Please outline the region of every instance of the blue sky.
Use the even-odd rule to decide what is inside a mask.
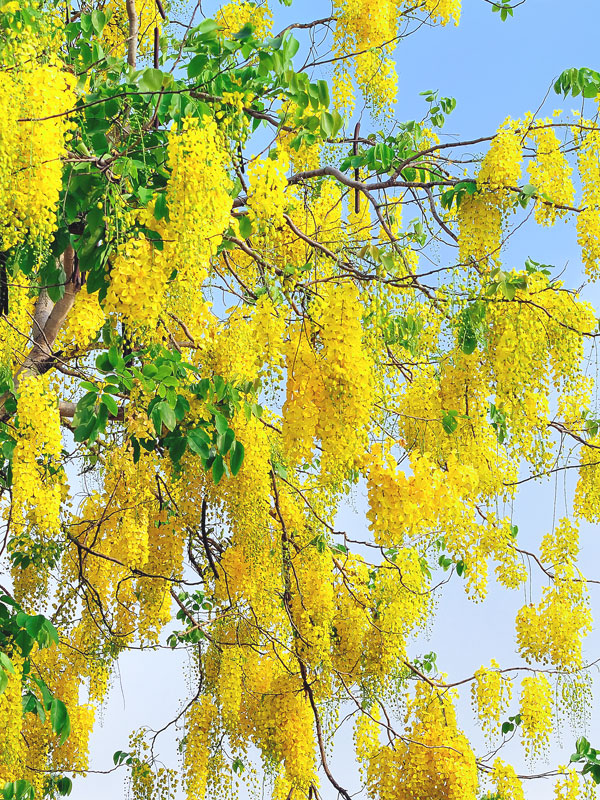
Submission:
[[[598,45],[600,10],[597,0],[530,0],[515,10],[515,17],[503,23],[484,0],[465,0],[460,27],[423,29],[396,50],[399,78],[398,120],[421,118],[426,105],[418,93],[429,88],[457,99],[457,107],[446,124],[446,132],[464,140],[492,134],[508,115],[517,118],[539,106],[556,76],[568,66],[600,68]],[[492,592],[487,602],[477,605],[466,599],[459,580],[446,593],[428,640],[422,641],[422,653],[435,649],[440,667],[455,678],[465,677],[494,657],[508,667],[518,663],[514,650],[514,614],[524,602],[537,597],[541,584],[536,571],[525,593]],[[126,654],[103,716],[104,725],[93,737],[94,766],[102,770],[110,766],[113,751],[126,748],[129,732],[138,725],[163,726],[188,692],[180,658],[174,653]],[[520,496],[513,513],[519,528],[521,546],[534,550],[555,517],[564,514],[564,495],[572,492],[572,479],[560,476],[540,486],[529,484]],[[567,268],[571,284],[580,285],[580,261],[573,226],[560,226],[550,231],[530,226],[513,242],[508,256],[519,267],[528,255],[538,261]],[[121,796],[123,772],[109,776],[93,776],[75,783],[73,800],[95,800]],[[291,9],[276,9],[284,23],[293,19],[309,20],[329,14],[329,4],[296,0]],[[569,759],[576,733],[565,730],[563,748],[554,748],[548,765],[516,763],[523,771],[543,771]],[[583,567],[600,563],[600,546],[597,527],[582,527]],[[359,491],[354,500],[354,510],[348,506],[340,516],[339,527],[364,531],[364,499]],[[334,761],[341,775],[354,772],[348,738],[335,750]],[[552,93],[544,110],[577,108],[576,100],[559,98]],[[527,785],[528,798],[535,800],[550,796],[550,784]],[[470,734],[473,730],[468,696],[459,703],[463,723]],[[160,750],[168,764],[178,763],[172,744],[167,738]],[[588,654],[598,653],[600,641],[597,627],[588,640]],[[588,734],[600,746],[600,723],[597,713]],[[597,309],[600,305],[600,295],[596,286],[584,290]],[[592,600],[598,606],[599,592],[592,586]],[[325,798],[334,798],[323,784]]]

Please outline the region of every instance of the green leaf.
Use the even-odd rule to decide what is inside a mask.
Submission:
[[[70,734],[70,721],[67,709],[64,703],[57,698],[53,698],[50,710],[50,718],[53,732],[58,735],[60,745],[64,743]]]
[[[442,426],[445,432],[449,435],[453,433],[456,429],[458,424],[457,416],[458,418],[458,412],[454,410],[443,411],[442,422]]]
[[[208,458],[210,444],[210,440],[206,432],[201,429],[194,429],[187,432],[186,438],[190,450],[204,458]]]
[[[161,70],[153,68],[146,68],[143,72],[139,80],[140,90],[148,92],[156,92],[160,91],[163,85],[163,79],[166,75]]]
[[[199,76],[204,71],[208,64],[208,59],[205,53],[200,53],[193,58],[188,64],[187,69],[188,78],[193,79]]]
[[[286,480],[288,476],[286,467],[282,463],[278,462],[273,462],[272,467],[273,465],[273,471],[280,477]]]
[[[237,475],[242,465],[244,458],[244,447],[242,443],[236,440],[233,444],[229,455],[231,472],[233,476]]]
[[[323,111],[320,116],[320,120],[321,130],[325,138],[329,138],[334,134],[336,125],[333,115],[327,111]]]
[[[93,10],[91,13],[91,21],[94,29],[97,35],[100,36],[104,27],[106,23],[106,14],[101,11],[97,10]]]
[[[576,752],[579,754],[584,755],[588,753],[590,749],[590,742],[586,738],[582,736],[577,739],[576,744]]]
[[[3,800],[34,800],[35,792],[34,788],[30,782],[23,779],[12,782],[6,782],[2,790],[2,794]]]
[[[131,756],[128,752],[120,751],[116,751],[113,755],[113,762],[117,767],[124,763],[131,763]]]
[[[163,401],[158,403],[156,407],[163,423],[171,431],[173,431],[177,424],[177,420],[174,409],[166,402]]]
[[[61,796],[67,796],[71,794],[72,788],[72,782],[70,778],[64,776],[56,780],[55,786]]]
[[[217,411],[214,416],[215,427],[218,433],[222,435],[228,430],[229,426],[228,421],[224,415]]]
[[[212,467],[212,474],[215,485],[219,483],[223,476],[225,471],[225,466],[223,458],[221,455],[217,454],[213,462]]]
[[[0,667],[6,671],[11,674],[15,674],[15,670],[11,660],[6,653],[0,652]]]
[[[179,436],[170,441],[168,445],[169,452],[171,459],[175,462],[179,461],[183,455],[186,449],[187,445],[187,440],[184,436]]]
[[[217,449],[220,454],[224,456],[230,449],[233,442],[235,438],[235,432],[230,428],[223,434],[220,434],[217,439]]]
[[[252,233],[252,223],[247,215],[243,215],[238,218],[238,222],[241,235],[243,239],[247,239]]]
[[[107,408],[109,412],[113,417],[117,417],[119,409],[115,400],[109,393],[103,393],[99,401],[104,404]]]

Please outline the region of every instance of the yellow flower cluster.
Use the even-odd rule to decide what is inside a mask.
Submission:
[[[331,663],[331,633],[335,610],[334,599],[334,588],[332,578],[332,557],[328,547],[321,552],[315,547],[308,547],[302,558],[295,556],[290,560],[296,583],[296,590],[292,595],[291,609],[295,624],[302,637],[296,648],[307,665],[317,670]]]
[[[77,293],[74,305],[69,314],[56,342],[56,349],[61,350],[67,349],[80,351],[85,349],[95,338],[105,321],[105,314],[98,300],[98,293],[89,294],[84,285]],[[111,285],[111,293],[117,295],[117,289]],[[128,312],[123,315],[130,320],[130,313]],[[137,278],[133,276],[134,284]]]
[[[129,240],[118,250],[110,269],[110,282],[104,305],[105,311],[117,313],[127,324],[135,329],[139,327],[156,328],[163,310],[166,285],[170,272],[170,266],[165,257],[165,252],[157,249],[151,241],[142,237]]]
[[[375,7],[366,0],[334,0],[333,11],[336,21],[334,32],[334,52],[340,59],[335,66],[333,80],[333,97],[337,107],[350,113],[354,106],[354,95],[352,85],[352,76],[348,63],[350,58],[358,86],[372,104],[375,111],[389,113],[395,102],[397,93],[397,76],[392,55],[400,10],[398,0],[386,0]]]
[[[516,132],[517,123],[507,119],[493,139],[489,149],[481,163],[477,178],[477,193],[463,197],[457,214],[458,222],[459,262],[468,267],[473,259],[478,263],[478,271],[492,269],[499,261],[500,250],[502,243],[502,229],[503,217],[512,204],[512,194],[511,189],[518,186],[521,174],[522,151],[521,138]]]
[[[539,468],[546,468],[553,458],[548,427],[550,415],[551,381],[564,407],[569,407],[568,397],[581,398],[584,345],[584,335],[593,330],[595,324],[593,310],[589,304],[580,300],[576,294],[562,290],[561,285],[554,284],[550,292],[548,277],[539,272],[528,276],[513,274],[515,279],[519,277],[526,282],[526,288],[516,290],[514,302],[505,302],[501,295],[486,307],[488,360],[496,391],[496,406],[502,408],[508,419],[511,436],[510,448]],[[519,359],[514,359],[515,352],[519,352]]]
[[[221,28],[224,38],[231,38],[247,25],[252,25],[256,38],[265,38],[271,34],[273,18],[267,0],[259,0],[259,2],[249,2],[245,0],[231,0],[221,6],[215,17]]]
[[[525,800],[524,790],[521,782],[517,776],[513,766],[504,762],[500,758],[496,758],[494,762],[490,778],[495,782],[496,796],[502,798],[502,800]]]
[[[379,721],[379,709],[375,706],[368,711],[363,711],[359,713],[354,723],[353,738],[356,756],[360,766],[361,776],[365,782],[368,778],[368,766],[371,759],[375,758],[378,752],[382,746],[380,742],[382,727]]]
[[[366,599],[376,610],[365,632],[362,644],[362,668],[365,679],[385,690],[394,684],[391,678],[407,659],[408,642],[417,632],[425,627],[428,615],[432,613],[433,604],[430,592],[430,583],[423,566],[420,551],[415,547],[401,547],[389,567],[378,570],[376,577],[371,576],[365,588]],[[342,636],[339,643],[340,652],[344,654],[345,642]],[[334,622],[337,631],[337,615]]]
[[[102,606],[104,619],[110,619],[120,646],[131,641],[155,642],[162,627],[170,619],[169,581],[181,575],[184,541],[183,522],[168,514],[155,502],[156,466],[154,456],[143,451],[138,463],[134,463],[131,449],[126,445],[112,449],[106,460],[103,492],[91,493],[78,516],[74,516],[70,525],[71,536],[98,555],[94,557],[88,555],[80,562],[76,555],[77,547],[70,548],[71,559],[63,563],[64,572],[73,572],[73,580],[81,571],[94,588],[95,597]],[[98,623],[92,608],[82,621],[79,635],[85,642],[88,637],[93,643],[99,639]],[[139,568],[151,575],[165,576],[165,579],[140,576],[133,580],[131,571]]]
[[[287,182],[286,173],[289,167],[287,155],[283,152],[279,152],[276,158],[255,158],[248,164],[248,176],[250,187],[247,202],[250,220],[255,221],[260,228],[267,229],[271,227],[278,228],[285,224],[284,216],[289,202],[286,194]]]
[[[497,661],[491,660],[490,668],[482,667],[475,672],[475,680],[472,685],[472,703],[481,726],[484,731],[490,738],[498,733],[502,715],[506,712],[512,693],[512,685],[510,679],[504,677],[501,673]]]
[[[489,149],[481,163],[477,178],[477,185],[479,190],[493,192],[518,186],[521,176],[522,149],[521,136],[514,131],[518,124],[507,119],[492,141]],[[503,195],[495,195],[497,203]]]
[[[463,197],[458,213],[458,227],[459,261],[461,265],[470,266],[472,259],[477,262],[481,270],[490,270],[498,263],[502,239],[502,216],[501,211],[491,195],[486,192],[482,192]]]
[[[558,768],[562,773],[560,779],[556,781],[554,789],[554,797],[558,800],[580,800],[581,796],[581,788],[579,776],[573,766],[566,767],[562,766]]]
[[[301,793],[307,792],[310,785],[316,782],[315,746],[313,730],[314,720],[313,713],[308,699],[299,682],[285,675],[274,677],[270,690],[273,694],[264,696],[262,704],[255,708],[255,720],[254,724],[257,743],[266,757],[274,758],[283,764],[286,776],[293,787]]]
[[[20,274],[14,280],[9,278],[8,295],[8,303],[9,307],[8,316],[0,315],[0,364],[13,374],[16,368],[24,362],[26,355],[30,348],[30,337],[35,300],[30,294],[29,282],[24,275]]]
[[[392,797],[398,800],[424,800],[435,797],[441,800],[452,800],[475,797],[478,786],[477,767],[475,757],[464,734],[457,728],[455,709],[448,694],[441,694],[423,681],[417,685],[414,699],[408,701],[406,720],[408,726],[406,739],[394,741],[394,746],[383,747],[370,759],[368,770],[368,787],[370,795],[381,800]]]
[[[0,696],[0,723],[2,734],[0,741],[0,782],[3,786],[7,782],[16,780],[22,777],[26,755],[26,745],[22,735],[23,718],[22,701],[22,673],[23,661],[15,654],[11,654],[11,660],[15,669],[14,673],[8,673],[8,682],[4,691]]]
[[[131,755],[129,783],[130,787],[130,794],[133,800],[175,800],[178,781],[175,771],[168,769],[163,766],[157,767],[155,760],[148,743],[145,738],[145,730],[141,729],[131,734],[129,742],[129,750]]]
[[[447,25],[452,19],[456,25],[459,24],[461,12],[461,0],[423,0],[423,7],[430,13],[433,20],[441,22],[442,25]]]
[[[375,445],[365,459],[369,505],[368,518],[377,543],[386,547],[392,547],[401,543],[405,537],[422,537],[426,531],[429,535],[431,545],[443,530],[448,551],[458,560],[463,559],[467,565],[467,578],[478,593],[484,590],[480,580],[485,581],[487,566],[478,543],[478,531],[474,521],[473,503],[478,487],[477,474],[472,467],[460,463],[455,454],[450,453],[445,470],[432,463],[431,456],[413,451],[410,461],[412,476],[398,470],[390,454],[382,449],[380,445]]]
[[[33,554],[37,546],[51,547],[60,535],[60,514],[62,490],[62,469],[59,465],[62,451],[62,440],[59,413],[56,394],[50,389],[48,378],[28,375],[20,381],[17,406],[18,422],[17,441],[13,456],[13,499],[11,519],[11,527],[19,542],[20,552]],[[25,574],[37,573],[39,578],[45,573],[44,563],[23,570],[17,567],[14,574],[17,589],[24,589],[23,579]],[[38,591],[43,591],[41,584]]]
[[[536,158],[530,161],[527,170],[531,184],[535,187],[538,192],[547,196],[551,202],[543,202],[538,200],[535,207],[535,217],[538,224],[549,226],[554,224],[557,218],[564,217],[567,211],[559,206],[572,206],[574,199],[574,189],[571,178],[572,169],[561,150],[560,142],[554,131],[550,126],[551,120],[536,120],[535,126],[529,129],[529,136],[536,145]]]
[[[541,602],[536,606],[527,604],[517,614],[516,625],[519,650],[528,661],[534,660],[568,670],[580,668],[582,663],[582,639],[592,630],[592,618],[587,597],[585,580],[575,565],[579,547],[578,529],[567,520],[563,518],[552,533],[546,535],[541,543],[540,553],[542,560],[553,568],[554,582],[551,587],[543,587]]]
[[[126,4],[123,0],[104,0],[103,9],[107,17],[107,21],[103,31],[101,40],[104,51],[114,57],[121,57],[127,52],[129,28]],[[162,19],[158,11],[155,0],[136,0],[135,8],[138,18],[138,34],[137,51],[139,55],[144,56],[153,53],[154,43],[154,27],[162,28]],[[164,4],[168,12],[170,4],[168,0]]]
[[[510,519],[496,520],[495,515],[490,512],[487,519],[487,524],[484,528],[482,540],[483,549],[486,555],[493,556],[498,563],[495,570],[497,581],[508,589],[516,589],[528,579],[528,571],[515,545]]]
[[[64,22],[61,15],[53,9],[44,6],[43,0],[10,0],[1,6],[0,11],[5,26],[0,44],[0,60],[3,65],[19,70],[23,68],[28,69],[32,64],[41,63],[56,65],[60,64],[59,49],[64,40]],[[32,25],[23,24],[20,20],[15,20],[15,12],[19,11],[32,12]]]
[[[600,146],[600,131],[594,124],[590,123],[591,128],[579,143],[578,156],[578,166],[582,188],[581,212],[577,215],[576,224],[578,242],[581,248],[583,262],[587,273],[590,278],[595,279],[600,275],[600,163],[597,156]]]
[[[525,677],[522,681],[520,705],[521,727],[521,732],[526,753],[532,758],[541,755],[546,751],[553,728],[552,724],[553,712],[552,689],[548,680],[542,672],[534,675]]]
[[[62,181],[62,158],[65,153],[65,143],[70,124],[67,117],[61,115],[75,104],[75,77],[56,66],[48,65],[39,66],[28,65],[19,71],[0,71],[0,112],[3,122],[0,137],[0,248],[7,249],[24,241],[26,237],[45,242],[50,241],[56,225],[56,212]]]
[[[213,325],[207,335],[207,359],[215,373],[221,376],[224,380],[236,382],[253,381],[260,377],[272,381],[280,377],[283,360],[283,343],[285,320],[268,296],[264,295],[248,313],[245,308],[231,312],[224,325]]]
[[[597,449],[600,445],[600,436],[596,435],[588,440],[591,447],[581,447],[579,472],[573,505],[576,516],[593,523],[600,523],[600,468],[598,464]]]
[[[150,518],[148,528],[148,556],[143,570],[150,575],[168,575],[169,579],[181,578],[183,567],[183,545],[181,533],[175,520],[163,509]],[[137,582],[137,596],[139,600],[139,639],[145,643],[157,644],[160,633],[171,618],[171,606],[170,583],[160,578],[140,577]]]
[[[92,705],[80,702],[79,697],[83,675],[87,672],[85,655],[72,649],[72,642],[68,641],[65,647],[52,647],[41,650],[34,650],[32,654],[32,671],[45,682],[51,694],[65,703],[69,716],[71,730],[68,738],[61,744],[57,741],[48,718],[42,723],[39,717],[28,713],[23,718],[22,736],[27,745],[27,762],[19,777],[28,779],[41,796],[46,771],[50,762],[57,771],[68,771],[85,772],[88,768],[88,746],[95,715]]]
[[[321,465],[323,473],[344,479],[349,468],[356,465],[366,445],[366,437],[372,393],[372,367],[363,343],[361,322],[363,311],[356,288],[350,284],[325,289],[321,310],[316,311],[321,327],[319,333],[307,335],[308,324],[291,328],[287,357],[287,376],[286,399],[283,412],[283,436],[286,455],[295,465],[305,458],[310,460],[315,437],[320,440],[322,446]]]
[[[187,319],[194,329],[194,318],[198,313],[198,293],[209,271],[210,260],[216,253],[229,223],[233,200],[229,193],[232,185],[228,174],[229,156],[226,149],[226,142],[213,119],[203,123],[195,118],[185,118],[180,128],[173,127],[169,135],[168,152],[168,166],[171,172],[167,187],[167,200],[170,221],[166,227],[164,256],[169,262],[170,270],[177,270],[177,276],[169,290],[169,308],[183,319]]]

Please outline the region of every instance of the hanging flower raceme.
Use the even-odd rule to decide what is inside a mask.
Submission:
[[[536,157],[529,162],[527,169],[530,181],[540,196],[536,203],[535,210],[535,217],[538,224],[550,226],[554,224],[555,220],[564,216],[569,212],[559,206],[572,206],[574,201],[574,187],[571,179],[572,169],[562,151],[560,142],[551,125],[551,119],[537,120],[535,124],[529,131],[529,136],[536,145]]]
[[[28,237],[33,240],[48,243],[56,229],[56,213],[62,181],[62,158],[65,154],[65,144],[71,125],[65,113],[75,102],[74,88],[76,80],[70,73],[50,64],[38,66],[28,64],[18,71],[0,71],[0,112],[3,122],[0,134],[0,249],[7,249],[23,242]]]
[[[576,224],[578,242],[581,248],[582,258],[586,272],[590,278],[595,279],[600,275],[600,162],[598,158],[598,154],[600,147],[600,131],[594,123],[587,123],[588,131],[581,140],[578,152],[578,165],[582,188],[582,209],[577,216]],[[575,128],[575,136],[579,139],[579,131]]]
[[[286,173],[289,167],[287,155],[283,152],[279,152],[276,158],[253,159],[248,166],[248,175],[250,186],[248,198],[249,218],[261,228],[265,229],[282,227],[285,223],[284,214],[287,209],[288,200],[286,196],[287,180]]]
[[[251,24],[255,37],[263,39],[271,33],[273,18],[267,0],[261,0],[257,3],[244,0],[231,0],[221,6],[215,18],[221,27],[223,38],[231,38],[246,26]]]
[[[35,375],[27,375],[20,381],[17,406],[18,424],[17,439],[13,456],[13,498],[11,519],[13,560],[23,566],[15,566],[13,571],[17,592],[23,597],[28,596],[31,590],[30,581],[37,573],[39,578],[48,575],[48,570],[57,558],[60,534],[60,513],[63,484],[63,473],[60,463],[62,451],[62,440],[57,396],[50,388],[48,379]],[[38,591],[43,591],[44,581],[38,584]]]
[[[127,324],[135,329],[141,326],[152,329],[157,326],[164,308],[164,299],[170,267],[166,259],[166,253],[156,248],[150,240],[141,237],[129,239],[117,252],[110,269],[110,282],[104,305],[105,311],[117,313]]]
[[[534,675],[523,678],[522,684],[520,708],[521,724],[521,731],[526,753],[533,758],[541,755],[547,750],[552,729],[553,708],[552,695],[552,689],[546,676],[541,672]]]

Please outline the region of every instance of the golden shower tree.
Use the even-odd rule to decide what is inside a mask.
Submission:
[[[600,424],[588,364],[598,332],[594,309],[542,263],[511,264],[505,243],[528,215],[541,227],[572,220],[589,281],[600,276],[600,128],[596,118],[531,115],[507,120],[495,135],[460,143],[443,137],[443,124],[455,101],[429,93],[423,120],[394,122],[394,47],[417,23],[459,23],[460,0],[336,0],[329,16],[277,28],[276,7],[232,0],[204,18],[200,10],[148,0],[7,2],[0,7],[0,454],[3,579],[0,609],[0,788],[6,800],[69,794],[72,776],[88,770],[88,739],[121,652],[168,645],[189,652],[195,687],[172,717],[182,727],[182,767],[158,765],[153,731],[126,731],[113,760],[127,772],[135,799],[168,797],[181,788],[190,800],[231,796],[256,763],[276,800],[351,796],[345,780],[330,764],[337,726],[351,724],[364,794],[374,800],[521,799],[522,783],[500,749],[517,731],[530,758],[544,751],[553,736],[556,698],[585,704],[590,680],[581,642],[592,626],[587,582],[577,566],[580,521],[600,522]],[[461,583],[473,601],[485,599],[489,566],[501,591],[515,592],[535,569],[547,580],[539,597],[516,615],[516,650],[510,663],[492,662],[469,676],[445,676],[433,655],[419,658],[414,640],[430,621],[449,581]],[[521,485],[569,468],[578,474],[570,509],[544,537],[538,554],[524,553],[510,509]],[[579,768],[554,766],[557,797],[573,799],[600,780],[600,765],[587,739],[578,739]],[[358,485],[368,493],[368,522],[357,532],[337,529],[337,512]],[[477,723],[492,744],[482,754],[462,731],[455,707],[458,688],[472,697]],[[590,70],[566,70],[555,91],[596,97],[600,75]],[[351,123],[356,94],[369,108],[374,123]],[[514,13],[510,1],[490,4],[503,20]]]

